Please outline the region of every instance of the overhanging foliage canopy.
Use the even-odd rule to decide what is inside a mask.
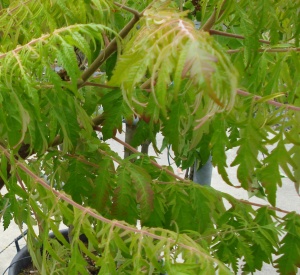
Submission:
[[[261,269],[263,262],[271,263],[283,274],[295,274],[300,264],[300,219],[297,213],[288,213],[284,218],[275,213],[277,187],[282,185],[281,171],[292,181],[299,193],[300,173],[300,107],[299,62],[300,2],[295,0],[233,1],[163,1],[55,0],[51,1],[29,0],[25,1],[0,1],[0,115],[1,187],[5,184],[8,193],[1,196],[0,205],[6,210],[0,213],[6,228],[13,217],[18,224],[26,223],[29,228],[28,243],[35,264],[41,272],[50,273],[54,268],[64,274],[76,271],[86,275],[86,259],[81,255],[82,251],[101,267],[100,274],[138,274],[141,270],[150,274],[166,271],[170,274],[204,274],[237,272],[239,258],[243,263],[242,270],[252,272]],[[155,135],[161,131],[167,144],[172,145],[177,165],[187,168],[198,158],[204,164],[210,154],[224,181],[232,185],[226,171],[228,166],[238,166],[237,177],[243,188],[260,197],[265,197],[273,207],[260,207],[255,210],[250,205],[209,188],[199,186],[175,176],[169,168],[162,168],[150,157],[139,154],[124,160],[105,143],[121,128],[123,117],[129,124],[135,116],[140,119],[133,142],[135,147],[148,139],[156,146]],[[72,227],[71,244],[65,243],[57,231],[60,223]],[[66,246],[66,250],[57,250],[58,243],[49,244],[46,240],[51,229]],[[226,150],[237,147],[238,153],[234,161],[228,164]],[[80,233],[85,233],[89,240],[88,248],[77,238]],[[95,131],[101,131],[105,141],[100,140]],[[32,227],[37,222],[39,233],[38,237]],[[139,219],[143,230],[134,228]],[[46,253],[39,253],[41,243]],[[179,255],[184,263],[175,262]],[[273,255],[279,256],[274,264]]]

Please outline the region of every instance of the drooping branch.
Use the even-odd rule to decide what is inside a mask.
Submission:
[[[236,200],[241,202],[241,203],[250,205],[258,207],[266,207],[271,210],[273,210],[279,212],[285,213],[287,214],[292,212],[290,211],[284,210],[280,208],[271,206],[270,205],[266,205],[255,203],[242,199],[238,199]],[[151,160],[150,159],[151,164],[162,170],[166,171],[166,173],[167,173],[173,177],[186,184],[190,183],[184,179],[183,179],[170,171],[165,169],[157,163]],[[135,153],[140,153],[137,150],[128,144],[119,139],[115,137],[113,139],[130,150]],[[166,184],[168,183],[164,183],[162,184]]]
[[[2,54],[0,54],[0,59],[4,58],[10,53],[11,53],[15,54],[21,51],[22,49],[29,48],[35,44],[41,41],[44,41],[50,37],[63,32],[68,31],[74,28],[77,29],[81,27],[85,26],[85,24],[77,24],[69,26],[60,28],[61,29],[56,29],[53,33],[49,34],[45,34],[41,36],[38,38],[32,40],[25,44],[21,46],[19,46],[13,50],[7,52]]]
[[[39,184],[49,191],[51,191],[57,198],[62,200],[73,206],[73,207],[106,224],[109,224],[114,227],[117,227],[136,234],[140,234],[143,236],[147,236],[154,239],[161,240],[166,240],[171,243],[198,254],[205,258],[208,258],[213,261],[218,262],[218,260],[213,258],[209,255],[200,250],[195,247],[187,245],[169,237],[165,237],[160,235],[155,234],[144,229],[138,229],[126,224],[120,221],[107,219],[90,208],[85,207],[77,203],[65,194],[58,191],[54,189],[43,179],[34,174],[30,169],[28,169],[26,165],[22,163],[15,159],[16,165],[37,183]],[[10,159],[10,154],[5,148],[0,145],[0,149],[4,154],[9,161]]]
[[[32,172],[25,166],[16,159],[15,160],[17,165],[25,172],[30,176],[33,178],[43,186],[49,190],[53,190],[51,191],[60,198],[64,200],[77,208],[91,214],[86,208],[78,204],[78,208],[76,206],[77,204],[72,200],[65,195],[53,189],[42,179],[37,176]],[[290,211],[284,210],[280,208],[271,206],[269,205],[260,204],[241,199],[238,199],[241,203],[250,205],[258,207],[266,207],[271,210],[273,210],[277,212],[281,212],[287,214],[292,212]],[[164,168],[155,162],[151,160],[150,161],[151,163],[158,168],[165,171],[165,172],[184,183],[187,184],[188,182],[170,171]],[[127,144],[121,140],[115,137],[116,138],[112,138],[130,150],[135,153],[139,153],[137,150],[128,144]],[[3,147],[0,144],[0,150],[4,153],[8,160],[10,160],[10,155],[8,151]],[[77,159],[79,160],[95,167],[98,167],[98,165],[88,162],[80,158]],[[104,219],[98,219],[104,222],[108,221],[111,222],[111,221],[99,215],[98,216],[102,218]],[[96,218],[96,216],[90,215],[92,216]],[[74,156],[69,155],[69,156],[74,157]],[[75,203],[76,205],[72,204]]]

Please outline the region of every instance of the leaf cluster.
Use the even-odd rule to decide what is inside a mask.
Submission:
[[[25,223],[28,228],[27,242],[34,264],[42,274],[74,274],[86,274],[87,256],[99,267],[99,274],[159,274],[228,274],[242,271],[251,273],[262,268],[263,263],[271,263],[282,274],[296,274],[300,261],[299,246],[300,226],[298,213],[290,213],[283,217],[275,213],[276,195],[281,184],[283,172],[300,192],[300,156],[299,23],[299,4],[295,1],[251,1],[247,0],[235,1],[143,1],[73,0],[29,1],[0,1],[0,187],[5,186],[7,193],[0,196],[0,217],[6,229],[12,219],[21,226]],[[159,153],[155,135],[160,132],[164,137],[163,146],[171,146],[176,164],[185,168],[192,166],[197,158],[203,165],[210,155],[224,181],[232,186],[232,179],[228,176],[227,167],[237,166],[237,178],[243,188],[253,195],[264,198],[272,205],[255,208],[224,193],[179,178],[170,167],[161,167],[153,157],[138,153],[125,143],[135,153],[123,160],[107,143],[122,129],[123,120],[129,125],[138,120],[132,145],[137,147],[150,140]],[[62,224],[69,228],[69,244],[58,231]],[[227,159],[227,149],[238,152],[231,162]],[[53,231],[59,242],[47,239],[49,231]],[[86,244],[79,237],[82,233],[87,237]],[[188,12],[194,5],[196,12]],[[98,137],[102,131],[103,140]]]

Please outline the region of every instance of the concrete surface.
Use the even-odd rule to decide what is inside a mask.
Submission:
[[[1,239],[0,246],[0,275],[4,272],[9,265],[16,252],[16,248],[14,244],[8,245],[16,238],[20,235],[20,229],[15,224],[11,224],[7,230],[3,232],[3,226],[0,224],[0,235]],[[296,211],[300,213],[300,199],[295,190],[293,183],[287,179],[283,179],[283,187],[279,189],[277,200],[277,207],[290,211]],[[212,182],[212,186],[220,191],[228,193],[239,199],[248,199],[248,195],[246,191],[228,186],[218,174],[217,170],[214,167],[213,171]],[[269,275],[277,274],[273,266],[265,265],[262,271],[254,273],[258,275],[267,274]],[[236,178],[236,167],[228,169],[229,176],[233,184],[238,185]],[[112,140],[111,144],[114,150],[123,156],[123,147]],[[228,159],[228,163],[231,163],[235,156],[236,152],[235,150],[229,150],[227,153]],[[167,164],[167,154],[166,152],[160,157],[158,162],[161,164]],[[184,173],[173,164],[172,166],[180,176],[184,177]],[[266,201],[256,198],[251,198],[250,201],[258,203],[266,203]],[[21,247],[25,244],[24,239],[18,242],[20,243]],[[154,156],[154,151],[150,149],[149,154]],[[161,141],[161,137],[159,137],[160,143]],[[300,274],[299,270],[298,274]]]

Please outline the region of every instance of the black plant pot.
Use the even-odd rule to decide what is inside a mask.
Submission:
[[[11,263],[8,271],[8,275],[16,275],[20,273],[21,271],[31,265],[31,258],[27,248],[26,246],[23,248],[16,254]]]
[[[8,274],[9,275],[17,275],[24,269],[28,267],[32,264],[31,257],[28,250],[26,246],[20,250],[15,256],[12,261],[9,267]],[[59,231],[61,232],[61,233],[68,242],[69,238],[68,237],[69,229],[64,229]],[[85,235],[81,235],[80,238],[81,241],[86,242],[87,242],[87,239]],[[53,233],[50,233],[49,236],[50,238],[54,238],[55,237]]]

